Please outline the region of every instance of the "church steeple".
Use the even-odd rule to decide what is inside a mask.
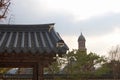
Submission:
[[[86,42],[85,38],[82,33],[81,34],[78,39],[78,49],[81,51],[86,51],[86,49],[85,42]]]

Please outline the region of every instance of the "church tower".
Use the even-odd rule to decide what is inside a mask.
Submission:
[[[78,39],[78,49],[81,51],[86,51],[86,49],[85,42],[86,42],[85,38],[82,33],[81,34]]]

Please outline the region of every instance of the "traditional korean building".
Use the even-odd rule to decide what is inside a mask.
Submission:
[[[68,49],[67,45],[64,42],[60,36],[54,29],[54,23],[50,24],[46,24],[34,25],[10,25],[0,24],[0,67],[8,67],[29,68],[33,68],[33,80],[43,80],[43,68],[48,66],[53,62],[55,61],[55,58],[57,54],[60,56],[62,56],[62,54],[65,54]]]

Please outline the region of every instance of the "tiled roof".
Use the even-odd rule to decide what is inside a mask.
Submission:
[[[0,24],[0,53],[41,53],[39,54],[44,53],[57,53],[61,54],[66,52],[68,49],[68,48],[64,42],[61,38],[59,34],[56,32],[55,31],[53,26],[55,25],[53,24],[48,24],[32,25],[8,25]],[[56,44],[60,41],[61,41],[65,44],[63,46],[59,46]]]

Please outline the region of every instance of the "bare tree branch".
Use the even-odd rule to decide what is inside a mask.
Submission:
[[[6,18],[6,14],[10,5],[10,0],[0,0],[0,20]]]

